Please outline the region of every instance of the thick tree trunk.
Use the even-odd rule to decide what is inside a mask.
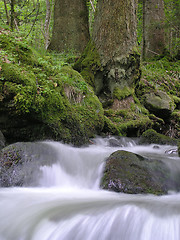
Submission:
[[[88,12],[85,0],[56,0],[55,2],[54,15],[54,22],[52,38],[49,48],[49,49],[57,51],[62,52],[70,50],[73,50],[78,53],[82,53],[89,40],[88,14]]]
[[[93,40],[99,53],[102,65],[106,72],[106,75],[104,75],[104,88],[109,89],[112,95],[115,88],[117,87],[121,89],[125,87],[132,87],[138,74],[136,70],[139,68],[139,56],[134,50],[137,44],[137,38],[136,34],[137,22],[136,14],[137,8],[137,0],[99,0],[97,4],[97,10],[94,22]]]
[[[162,0],[144,0],[143,3],[143,54],[143,59],[145,59],[153,57],[156,55],[162,54],[165,48],[165,44],[164,25],[164,21],[165,17],[164,10],[164,1]]]

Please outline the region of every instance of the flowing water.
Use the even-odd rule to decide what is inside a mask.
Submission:
[[[0,188],[0,240],[180,240],[180,193],[173,193],[164,196],[142,195],[134,195],[105,191],[100,189],[99,186],[104,164],[104,160],[113,152],[119,149],[126,150],[156,159],[162,159],[176,170],[180,168],[180,158],[176,155],[169,155],[165,153],[172,146],[160,146],[153,149],[153,145],[147,146],[137,146],[133,140],[121,139],[121,146],[115,147],[110,147],[107,140],[98,138],[92,145],[81,148],[77,148],[57,142],[44,142],[45,145],[51,146],[56,157],[56,162],[40,167],[40,174],[37,186],[33,187],[5,188]]]

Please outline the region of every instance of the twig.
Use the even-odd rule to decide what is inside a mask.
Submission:
[[[30,34],[36,22],[39,12],[39,7],[40,3],[39,5],[39,0],[37,1],[37,5],[38,7],[35,19],[28,34],[27,34],[25,38],[27,38]]]
[[[92,1],[90,0],[90,2],[94,12],[95,12],[95,8]]]

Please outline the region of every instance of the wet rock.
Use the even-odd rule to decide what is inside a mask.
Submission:
[[[121,192],[133,194],[142,193],[150,193],[158,195],[166,194],[169,188],[173,188],[172,187],[173,182],[169,181],[170,176],[170,172],[164,163],[160,161],[156,160],[152,160],[146,159],[141,156],[130,152],[124,151],[116,151],[107,159],[106,163],[103,177],[101,183],[102,188],[108,190],[117,192]]]
[[[33,186],[38,184],[38,180],[41,173],[39,166],[48,165],[49,158],[53,162],[53,155],[54,157],[54,161],[56,160],[56,156],[54,156],[54,152],[48,144],[42,142],[36,143],[32,143],[16,143],[8,146],[4,148],[0,151],[0,187],[24,186]]]

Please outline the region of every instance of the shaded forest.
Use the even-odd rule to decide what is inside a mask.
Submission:
[[[46,0],[23,1],[17,0],[2,0],[0,4],[0,86],[0,129],[8,143],[19,141],[27,141],[50,138],[83,145],[89,138],[98,134],[103,136],[110,135],[137,137],[148,129],[153,129],[162,134],[175,138],[179,138],[180,132],[180,36],[180,6],[179,1],[159,0],[145,1],[108,1],[104,2],[92,0],[88,1],[78,0],[72,2],[59,0],[54,1]]]

